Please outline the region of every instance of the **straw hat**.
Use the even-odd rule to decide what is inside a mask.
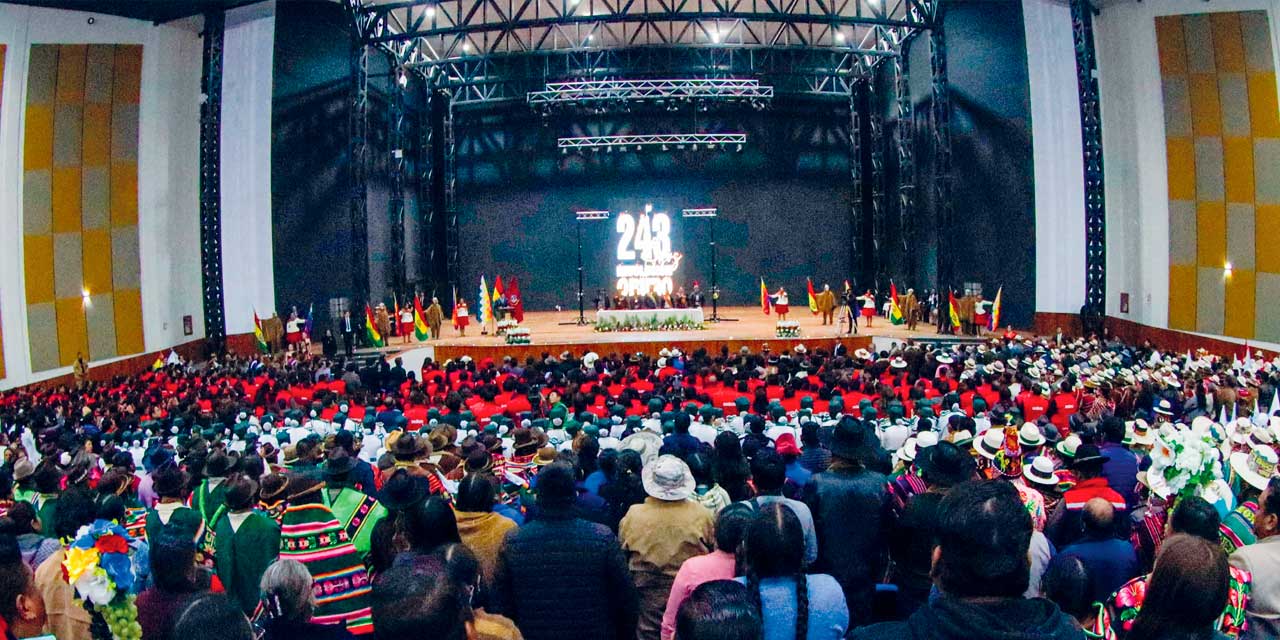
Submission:
[[[1057,486],[1059,480],[1058,473],[1055,469],[1052,461],[1049,457],[1041,455],[1031,458],[1030,463],[1023,466],[1023,476],[1034,483],[1047,486]]]
[[[1018,434],[1018,438],[1021,445],[1029,447],[1038,447],[1043,445],[1046,441],[1045,437],[1038,426],[1034,423],[1026,421],[1020,429]]]
[[[973,449],[982,456],[989,459],[995,459],[998,453],[1004,445],[1005,441],[1005,435],[1002,429],[996,428],[992,428],[987,430],[983,433],[981,438],[973,442]]]
[[[1265,490],[1271,477],[1275,475],[1277,465],[1280,461],[1275,450],[1267,445],[1261,445],[1253,448],[1248,452],[1241,452],[1233,453],[1230,457],[1231,469],[1245,482],[1256,489]]]

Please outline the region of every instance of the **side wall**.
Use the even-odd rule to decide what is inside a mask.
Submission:
[[[1107,315],[1158,328],[1168,328],[1170,243],[1169,194],[1164,109],[1156,33],[1155,18],[1161,15],[1256,10],[1269,12],[1273,55],[1277,48],[1277,19],[1280,15],[1280,3],[1276,0],[1219,0],[1209,3],[1198,0],[1162,0],[1158,2],[1130,2],[1108,3],[1094,22],[1099,63],[1107,207],[1108,284]],[[1129,311],[1121,310],[1121,294],[1129,294]]]
[[[201,43],[198,34],[188,29],[92,14],[0,4],[0,42],[7,46],[0,114],[0,320],[6,337],[4,389],[67,374],[69,366],[32,374],[26,317],[22,206],[23,136],[30,44],[138,44],[143,45],[139,115],[138,186],[139,247],[144,351],[155,351],[203,338],[199,256],[198,191],[199,84],[201,65]],[[184,335],[183,316],[192,316],[192,335]]]
[[[231,11],[227,16],[224,51],[221,139],[221,172],[223,271],[227,335],[252,333],[254,311],[267,318],[275,309],[271,206],[271,158],[272,92],[275,28],[275,2],[268,2]]]

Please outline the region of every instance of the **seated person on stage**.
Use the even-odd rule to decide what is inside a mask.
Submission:
[[[680,287],[673,296],[674,308],[679,308],[683,309],[688,307],[688,297],[683,287]]]
[[[643,308],[648,309],[657,309],[662,307],[661,300],[654,287],[651,286],[643,301]]]

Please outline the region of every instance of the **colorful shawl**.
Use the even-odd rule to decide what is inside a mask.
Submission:
[[[1245,612],[1251,590],[1251,573],[1230,566],[1230,583],[1227,605],[1217,625],[1218,631],[1231,638],[1238,638],[1246,627]],[[1115,613],[1113,620],[1113,628],[1125,634],[1130,631],[1146,597],[1150,575],[1145,575],[1133,579],[1121,587],[1111,597],[1111,608]]]
[[[280,545],[280,557],[294,559],[304,564],[313,576],[317,607],[312,621],[318,624],[346,624],[351,633],[359,635],[371,634],[373,630],[369,602],[371,587],[367,572],[349,535],[332,511],[323,504],[288,505],[282,517]]]

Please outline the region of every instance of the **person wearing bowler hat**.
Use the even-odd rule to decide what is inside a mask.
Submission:
[[[259,486],[256,480],[244,474],[237,474],[227,480],[226,510],[215,526],[215,565],[219,579],[227,590],[227,594],[239,606],[246,616],[252,616],[259,602],[259,583],[268,566],[278,558],[280,533],[279,525],[269,516],[256,509]]]
[[[191,507],[199,513],[206,529],[212,530],[219,516],[219,511],[223,509],[226,489],[224,485],[227,478],[238,468],[240,461],[239,454],[215,450],[207,459],[205,465],[205,477],[192,493]]]
[[[157,504],[148,511],[145,521],[145,531],[148,542],[153,544],[163,535],[171,533],[198,545],[204,537],[205,527],[199,512],[185,505],[188,477],[173,461],[168,461],[156,469],[152,474],[154,481],[154,489],[159,498]]]
[[[866,460],[877,458],[875,437],[869,429],[850,416],[844,416],[831,434],[830,447],[832,462],[827,471],[812,475],[804,490],[804,500],[813,514],[819,542],[818,559],[809,570],[832,575],[841,584],[848,605],[850,628],[870,622],[872,599],[877,581],[883,576],[887,558],[887,539],[892,527],[892,505],[885,474],[868,469]]]
[[[445,488],[438,474],[425,466],[432,452],[428,437],[406,432],[395,432],[399,435],[391,441],[388,447],[394,457],[396,469],[402,469],[421,483],[430,494],[445,494]]]
[[[321,492],[323,504],[331,509],[362,559],[366,561],[372,544],[372,533],[377,523],[388,513],[376,498],[356,488],[353,482],[358,460],[347,451],[339,447],[331,450],[323,467],[326,488]]]
[[[642,485],[648,496],[644,503],[632,506],[620,523],[619,536],[640,596],[640,613],[637,634],[639,638],[657,638],[660,633],[661,621],[675,576],[683,562],[691,557],[707,553],[713,549],[714,514],[691,498],[696,488],[696,482],[687,464],[675,455],[661,455],[642,469]]]
[[[1102,498],[1113,506],[1117,512],[1114,522],[1126,523],[1128,519],[1125,498],[1108,485],[1103,466],[1109,458],[1101,452],[1097,445],[1086,443],[1078,446],[1069,465],[1077,480],[1076,484],[1064,493],[1062,501],[1049,517],[1045,532],[1057,548],[1063,548],[1078,540],[1083,534],[1083,513],[1086,505],[1092,498]]]
[[[938,505],[952,487],[975,477],[977,469],[971,455],[951,442],[938,442],[928,447],[920,449],[914,458],[914,464],[926,487],[925,491],[910,498],[896,523],[889,547],[890,555],[894,562],[893,582],[899,589],[899,614],[907,617],[926,601],[932,586],[931,570]]]

